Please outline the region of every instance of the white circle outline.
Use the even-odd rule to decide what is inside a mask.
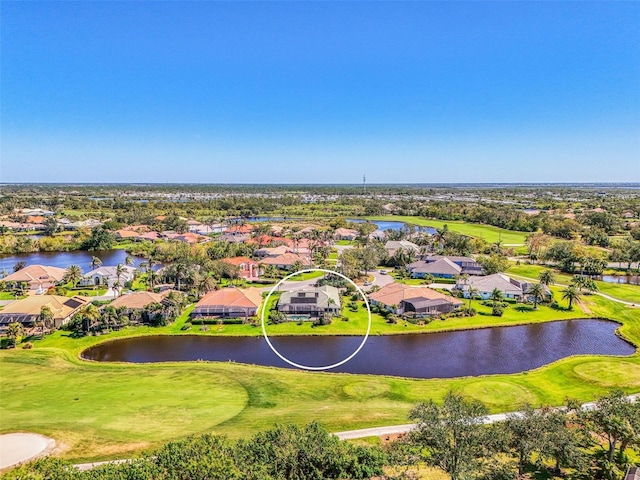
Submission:
[[[362,289],[356,285],[354,281],[342,274],[332,270],[320,268],[310,268],[294,272],[286,276],[277,283],[269,292],[264,302],[264,307],[261,311],[261,325],[265,340],[273,352],[282,360],[291,365],[301,369],[313,371],[320,371],[335,368],[347,362],[357,355],[365,344],[370,333],[372,319],[370,306],[367,298]],[[264,315],[269,299],[275,290],[284,282],[288,279],[299,274],[314,271],[319,271],[340,276],[352,284],[363,298],[368,311],[368,325],[366,333],[361,343],[355,351],[349,356],[343,360],[332,365],[315,367],[299,364],[290,360],[280,353],[272,344],[268,336],[266,331]]]

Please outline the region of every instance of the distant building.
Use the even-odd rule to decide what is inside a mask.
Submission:
[[[245,257],[234,257],[232,258],[225,258],[221,259],[222,262],[239,267],[239,273],[240,277],[247,279],[252,279],[260,277],[260,265],[255,261],[249,258]]]
[[[386,242],[384,247],[390,257],[394,255],[397,251],[401,249],[413,252],[414,254],[418,254],[420,247],[414,243],[406,240],[402,240],[396,241],[391,240]]]
[[[356,230],[345,228],[337,228],[334,233],[334,239],[339,240],[348,240],[350,241],[355,239],[360,233]]]
[[[312,262],[306,257],[302,256],[292,253],[286,253],[281,255],[271,256],[267,257],[259,261],[260,265],[264,266],[269,265],[273,265],[280,269],[287,270],[292,269],[295,264],[299,262],[303,267],[308,267],[312,266]]]

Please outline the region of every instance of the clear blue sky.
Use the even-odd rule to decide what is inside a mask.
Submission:
[[[0,182],[75,181],[79,182],[358,183],[364,172],[371,183],[401,182],[640,181],[640,2],[388,2],[96,2],[1,2],[1,147]]]

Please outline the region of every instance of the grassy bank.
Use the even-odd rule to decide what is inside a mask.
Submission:
[[[504,244],[511,245],[524,245],[526,237],[529,233],[525,232],[520,232],[498,228],[490,225],[476,224],[459,221],[448,221],[429,219],[419,217],[407,216],[383,216],[379,217],[366,217],[370,220],[389,221],[397,221],[426,227],[441,228],[447,224],[450,231],[462,234],[469,236],[482,238],[491,244],[500,241]]]
[[[617,284],[600,281],[596,281],[599,291],[618,299],[626,301],[640,303],[640,286],[627,284]],[[541,271],[550,268],[545,266],[537,265],[522,264],[512,266],[506,273],[537,279]],[[567,274],[556,274],[556,283],[567,285],[571,283],[572,276]]]
[[[62,443],[62,456],[79,460],[122,457],[184,435],[211,431],[235,437],[245,436],[279,422],[291,421],[302,424],[316,418],[332,431],[402,423],[407,423],[407,412],[417,401],[430,398],[441,399],[449,389],[486,403],[493,412],[515,410],[525,401],[535,405],[564,403],[566,396],[587,401],[615,386],[630,393],[640,390],[640,357],[590,356],[571,357],[532,371],[519,374],[445,379],[419,380],[374,376],[307,372],[225,363],[194,362],[137,365],[92,363],[80,360],[77,355],[83,349],[102,340],[136,334],[179,333],[184,317],[173,325],[159,329],[147,327],[117,332],[102,337],[68,338],[61,331],[36,343],[33,350],[0,351],[0,368],[3,373],[0,413],[0,432],[33,431],[51,436]],[[595,316],[608,317],[624,323],[619,332],[640,344],[640,311],[596,296],[585,297],[585,307]],[[530,313],[518,312],[510,306],[502,318],[481,315],[471,318],[431,322],[425,329],[465,328],[533,319]],[[578,311],[566,312],[540,309],[534,321],[587,315]],[[226,326],[218,333],[213,325],[209,334],[241,334],[234,328],[260,330],[249,326]],[[405,328],[394,324],[388,328]]]

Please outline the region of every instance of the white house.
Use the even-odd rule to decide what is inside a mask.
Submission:
[[[122,265],[122,270],[119,280],[118,278],[116,266],[101,266],[85,274],[80,282],[80,285],[93,286],[105,286],[112,287],[118,280],[121,285],[133,280],[135,271],[136,270],[133,266]]]

